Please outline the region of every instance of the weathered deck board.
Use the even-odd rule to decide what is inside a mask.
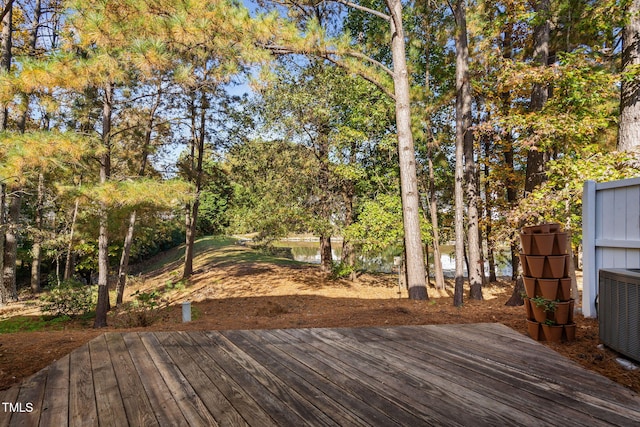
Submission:
[[[69,392],[69,382],[70,356],[66,355],[56,363],[49,366],[40,422],[46,425],[61,425],[63,426],[68,424]]]
[[[122,335],[118,334],[107,334],[106,339],[110,356],[128,421],[131,425],[150,427],[159,426],[147,394],[145,391],[140,377],[124,342]]]
[[[156,381],[164,381],[175,400],[177,405],[185,418],[189,426],[193,426],[198,427],[215,426],[217,423],[207,409],[205,404],[197,394],[186,378],[174,363],[167,352],[162,346],[154,334],[139,334],[138,336],[144,345],[152,361],[157,368],[160,376]]]
[[[499,324],[394,327],[190,332],[110,333],[100,336],[11,389],[0,393],[0,398],[18,408],[34,407],[32,412],[11,412],[0,406],[0,425],[83,426],[89,425],[254,426],[433,425],[437,426],[552,425],[575,426],[640,425],[640,396],[564,358],[540,344]]]
[[[98,417],[95,392],[94,387],[94,379],[92,374],[91,359],[89,351],[89,345],[87,344],[70,353],[70,366],[74,366],[69,375],[69,425],[98,426]]]
[[[93,340],[88,343],[90,354],[96,405],[100,425],[125,425],[128,423],[121,391],[116,378],[114,368],[107,345],[106,335],[103,335]],[[126,389],[122,390],[126,393]]]

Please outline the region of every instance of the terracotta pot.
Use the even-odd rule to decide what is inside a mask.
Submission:
[[[543,277],[545,262],[545,256],[541,256],[527,255],[526,258],[528,267],[530,272],[530,276],[538,278],[539,277]]]
[[[543,335],[541,334],[540,327],[540,323],[534,321],[528,320],[527,321],[527,328],[529,336],[533,339],[537,341],[541,340],[543,339]]]
[[[541,324],[544,336],[546,341],[553,342],[560,342],[562,338],[563,332],[564,329],[562,325],[553,325]]]
[[[525,254],[519,254],[520,261],[522,268],[524,277],[525,276],[531,276],[530,270],[527,263]]]
[[[553,317],[557,325],[563,325],[571,323],[571,314],[573,310],[573,301],[568,301],[564,302],[557,302],[555,311]]]
[[[549,276],[543,276],[549,278],[555,278],[559,279],[565,277],[565,270],[566,260],[569,255],[552,255],[547,257],[548,271],[544,271]]]
[[[561,231],[561,225],[558,223],[544,223],[539,225],[531,226],[524,227],[520,230],[524,233],[530,234],[539,233],[555,233]]]
[[[548,312],[545,311],[545,307],[541,306],[538,306],[535,302],[531,301],[530,302],[531,309],[532,311],[533,317],[536,321],[540,323],[544,323],[548,318]]]
[[[575,323],[571,323],[563,326],[563,337],[565,341],[570,342],[575,340],[576,330],[576,325]]]
[[[558,298],[559,300],[564,301],[571,299],[571,277],[568,277],[560,279],[559,293]]]
[[[530,234],[521,233],[520,236],[521,244],[523,253],[529,255],[527,254],[532,254],[533,236],[534,235]]]
[[[564,232],[559,232],[555,234],[555,238],[553,250],[553,255],[562,255],[567,253],[568,245],[568,233]]]
[[[561,225],[558,223],[551,223],[547,224],[549,227],[549,232],[552,233],[556,233],[560,232],[561,228]]]
[[[537,292],[536,285],[536,278],[532,277],[522,276],[525,288],[526,293],[528,298],[532,298],[538,296],[536,293]]]
[[[533,311],[532,311],[530,298],[524,298],[524,304],[527,317],[527,320],[532,320],[534,319],[533,315]]]
[[[550,224],[540,224],[540,225],[524,227],[522,228],[522,232],[527,234],[544,233],[549,233],[550,231]]]
[[[555,234],[547,233],[537,233],[532,235],[533,240],[532,251],[531,255],[551,255],[552,253],[555,240]]]
[[[556,300],[558,295],[559,279],[552,279],[538,278],[538,284],[542,297],[549,300]]]

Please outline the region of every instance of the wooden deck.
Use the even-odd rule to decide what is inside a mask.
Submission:
[[[51,426],[127,425],[192,426],[237,425],[265,426],[342,426],[365,425],[388,426],[448,426],[561,425],[565,426],[640,425],[640,397],[605,378],[584,369],[538,343],[500,324],[476,324],[377,328],[263,330],[245,331],[108,333],[97,338],[13,388],[0,393],[0,425]]]

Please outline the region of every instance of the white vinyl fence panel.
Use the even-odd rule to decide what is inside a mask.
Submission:
[[[595,303],[598,290],[598,271],[603,268],[623,268],[636,269],[640,268],[640,178],[622,180],[600,183],[589,181],[584,182],[583,207],[583,285],[582,308],[585,317],[597,317]]]

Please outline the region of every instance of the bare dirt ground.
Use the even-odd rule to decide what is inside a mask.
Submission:
[[[506,307],[505,303],[512,291],[512,286],[504,282],[485,287],[483,301],[466,301],[463,307],[455,308],[449,292],[438,292],[431,287],[428,301],[412,301],[407,299],[405,290],[398,294],[397,277],[392,275],[362,275],[356,283],[345,280],[331,280],[315,266],[287,265],[247,261],[239,262],[219,261],[214,255],[199,259],[193,279],[182,288],[163,294],[165,308],[148,317],[153,323],[145,328],[131,326],[137,321],[129,312],[110,313],[109,328],[97,330],[91,329],[91,322],[80,320],[65,324],[62,330],[49,329],[37,332],[21,332],[0,335],[0,390],[12,386],[100,334],[110,331],[159,330],[214,330],[280,328],[348,327],[499,322],[527,335],[524,307]],[[620,355],[599,345],[597,320],[576,315],[577,331],[575,342],[559,344],[544,344],[588,369],[599,373],[635,391],[640,393],[640,370],[628,371],[614,360]],[[162,270],[136,280],[129,290],[148,290],[162,283],[170,283],[176,272],[169,266]],[[35,308],[16,303],[1,310],[0,317],[21,314],[38,315]],[[193,321],[183,324],[181,302],[191,300]]]

